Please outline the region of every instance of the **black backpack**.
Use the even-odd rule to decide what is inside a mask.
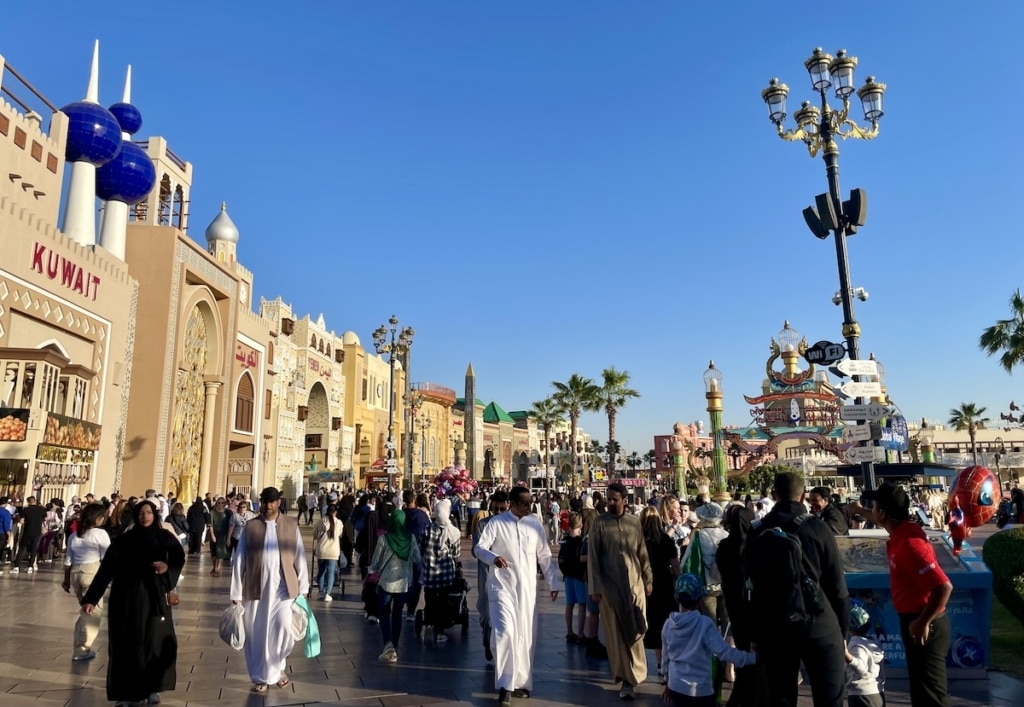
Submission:
[[[808,574],[801,542],[797,536],[800,528],[812,515],[806,514],[794,519],[784,527],[764,527],[761,521],[754,521],[743,554],[743,569],[746,599],[754,616],[771,626],[807,624],[824,611],[819,584]]]

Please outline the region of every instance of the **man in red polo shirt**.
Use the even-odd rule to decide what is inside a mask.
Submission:
[[[887,480],[876,491],[865,495],[874,500],[874,518],[890,535],[887,545],[893,605],[899,616],[913,707],[950,707],[945,658],[950,646],[951,627],[945,608],[952,591],[952,584],[939,566],[931,543],[921,527],[910,520],[910,499],[903,489]]]

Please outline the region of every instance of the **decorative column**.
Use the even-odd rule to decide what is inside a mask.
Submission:
[[[709,413],[713,446],[713,469],[714,473],[712,481],[713,500],[720,502],[730,500],[726,488],[726,468],[725,451],[722,445],[722,416],[723,408],[722,403],[721,372],[715,368],[712,360],[704,376],[706,388],[707,412]]]
[[[672,469],[674,476],[677,496],[684,501],[687,497],[685,483],[685,471],[686,473],[684,447],[683,442],[677,437],[672,444]]]
[[[211,479],[215,426],[215,413],[218,391],[222,384],[215,380],[205,380],[205,389],[204,422],[202,444],[202,451],[200,471],[197,493],[198,497],[203,497],[205,493],[210,492],[209,484]]]

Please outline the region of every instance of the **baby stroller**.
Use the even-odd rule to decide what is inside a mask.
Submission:
[[[468,581],[463,577],[461,563],[457,563],[455,581],[448,588],[445,594],[445,600],[436,610],[442,615],[436,616],[427,614],[425,609],[418,609],[415,614],[415,632],[417,637],[421,636],[424,626],[430,626],[442,630],[461,624],[462,635],[468,634],[469,626],[469,615],[468,594],[471,587]]]

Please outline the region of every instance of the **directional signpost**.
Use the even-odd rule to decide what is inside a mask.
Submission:
[[[847,461],[852,464],[866,463],[884,459],[884,451],[881,447],[867,446],[855,446],[847,449],[844,454]]]
[[[862,360],[846,359],[840,361],[833,366],[833,372],[840,376],[878,376],[877,362],[874,360]]]
[[[846,421],[877,421],[886,416],[887,410],[885,406],[875,403],[863,405],[846,405],[839,408],[839,415],[841,420]]]
[[[854,442],[867,441],[881,438],[882,431],[879,425],[866,424],[864,425],[850,425],[843,427],[842,432],[844,439]]]
[[[844,398],[876,397],[882,395],[881,383],[875,382],[848,382],[834,388],[837,394]]]

